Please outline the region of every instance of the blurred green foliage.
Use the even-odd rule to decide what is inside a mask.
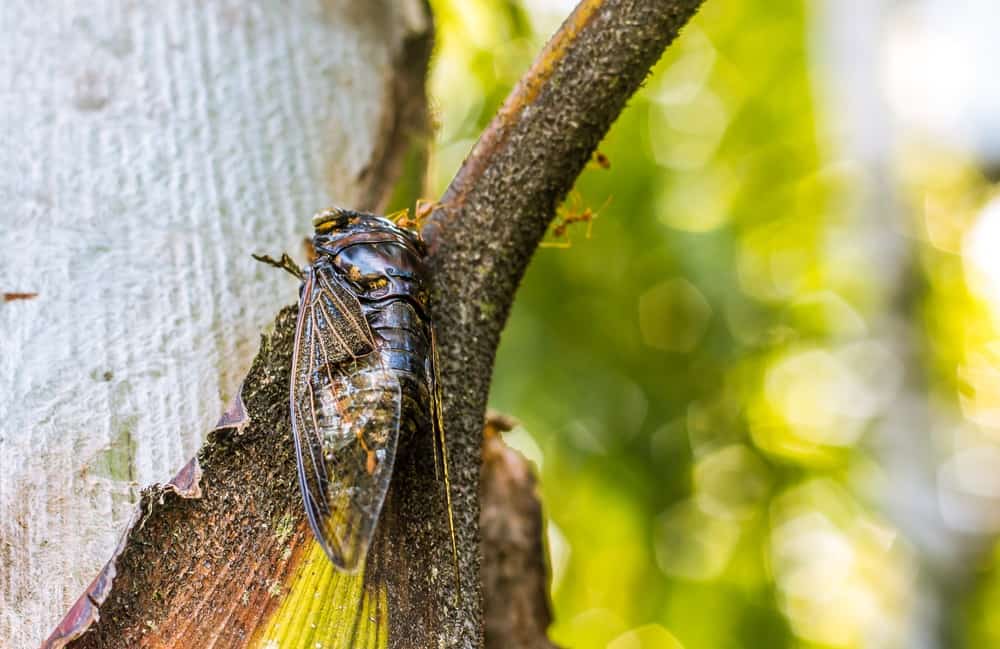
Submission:
[[[857,494],[856,482],[885,479],[860,440],[902,373],[879,345],[869,340],[869,320],[886,298],[874,278],[880,271],[850,240],[856,171],[826,153],[808,58],[809,15],[801,0],[708,0],[599,147],[611,166],[590,165],[559,216],[585,208],[599,212],[592,223],[568,227],[569,247],[540,248],[520,289],[498,356],[491,404],[524,424],[505,438],[538,464],[547,515],[556,619],[551,635],[563,647],[681,647],[685,649],[895,646],[913,590],[913,554],[894,529]],[[430,88],[438,125],[431,161],[431,195],[439,195],[484,127],[560,20],[559,10],[529,9],[518,2],[433,0],[439,35]],[[960,257],[922,243],[932,285],[923,307],[929,337],[971,336],[972,322],[953,315],[974,310],[964,285]],[[937,389],[948,396],[969,349],[939,345],[931,354]],[[1000,587],[986,579],[970,607],[1000,600]],[[974,639],[996,639],[998,632],[980,624]],[[990,327],[972,336],[981,345],[993,334]]]

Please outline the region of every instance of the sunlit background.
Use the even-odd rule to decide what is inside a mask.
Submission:
[[[567,647],[702,649],[808,647],[915,648],[1000,647],[1000,335],[1000,200],[992,182],[1000,176],[999,4],[993,0],[708,0],[600,146],[611,166],[590,165],[562,213],[597,212],[591,225],[573,225],[536,253],[505,332],[496,371],[491,405],[523,422],[507,439],[538,466],[548,525],[555,642]],[[437,128],[431,163],[431,196],[440,193],[503,98],[574,3],[434,0],[439,35],[431,85]]]

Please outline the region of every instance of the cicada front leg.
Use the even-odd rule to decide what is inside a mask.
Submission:
[[[291,274],[301,281],[305,279],[305,273],[294,261],[287,253],[282,253],[281,258],[276,260],[267,255],[252,254],[251,256],[258,261],[283,270]]]

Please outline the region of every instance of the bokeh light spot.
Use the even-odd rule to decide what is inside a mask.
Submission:
[[[684,649],[679,640],[662,626],[657,624],[649,624],[628,631],[619,636],[607,645],[607,649]]]
[[[863,336],[867,331],[866,323],[859,313],[839,295],[832,291],[826,290],[805,295],[793,302],[790,308],[793,322],[800,334],[846,338]]]
[[[962,391],[959,395],[960,407],[966,418],[984,428],[984,432],[991,434],[995,438],[1000,437],[1000,341],[984,344],[982,350],[977,352],[970,352],[965,363],[958,368],[958,376],[962,384]]]
[[[694,23],[687,27],[683,38],[677,40],[676,48],[670,54],[677,58],[657,78],[651,93],[654,100],[665,105],[684,104],[693,101],[705,86],[708,81],[717,56],[716,50],[705,32]]]
[[[976,223],[968,234],[963,245],[963,249],[970,287],[989,302],[995,313],[1000,317],[1000,257],[997,253],[1000,248],[1000,197],[990,202],[982,211]]]
[[[703,90],[689,103],[662,107],[651,114],[649,124],[649,140],[654,158],[660,165],[678,170],[695,170],[704,167],[710,160],[718,148],[729,122],[729,114],[722,100],[710,90]]]
[[[552,593],[557,592],[564,578],[571,554],[571,547],[565,535],[552,520],[548,519],[546,523],[546,536],[551,577],[550,586]]]
[[[1000,448],[992,445],[966,447],[952,455],[938,470],[938,491],[940,510],[947,523],[954,529],[971,533],[996,533],[1000,528],[1000,472],[996,471],[1000,464]]]
[[[796,634],[807,640],[835,647],[869,646],[861,640],[874,642],[871,646],[900,646],[903,630],[900,611],[908,605],[912,586],[912,574],[908,556],[895,541],[898,533],[865,513],[839,485],[830,480],[816,479],[787,490],[774,502],[771,548],[771,561],[783,608]]]
[[[799,437],[814,443],[841,446],[853,444],[863,430],[864,419],[857,417],[856,399],[863,398],[863,387],[854,375],[834,354],[822,349],[811,349],[786,356],[768,371],[765,381],[765,392],[767,400]]]
[[[643,293],[639,299],[639,324],[643,342],[652,347],[671,352],[690,352],[696,347],[704,334],[712,311],[708,302],[696,287],[684,279],[673,279],[661,283]]]
[[[527,459],[535,465],[536,471],[541,471],[544,467],[544,454],[534,437],[522,426],[517,426],[512,430],[508,431],[503,434],[503,441],[511,448],[519,452]]]
[[[707,514],[692,501],[685,501],[675,506],[659,517],[654,530],[654,550],[658,566],[665,574],[696,580],[707,580],[717,577],[726,567],[739,536],[740,528],[736,522]]]
[[[732,519],[743,519],[751,515],[768,494],[771,482],[766,467],[760,458],[743,445],[732,445],[708,454],[694,466],[694,480],[696,500],[700,508],[711,516]]]
[[[620,616],[605,608],[590,608],[563,622],[557,622],[552,629],[551,634],[553,639],[559,646],[572,647],[606,647],[608,643],[623,633],[627,628]]]
[[[714,166],[701,169],[694,173],[679,174],[676,181],[665,187],[659,198],[657,209],[661,222],[675,229],[691,232],[705,232],[717,229],[728,221],[731,203],[737,186],[736,178],[728,168],[720,166]]]

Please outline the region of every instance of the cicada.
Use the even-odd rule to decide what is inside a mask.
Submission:
[[[299,484],[310,527],[330,560],[341,570],[353,573],[364,563],[391,480],[396,454],[408,437],[425,430],[434,432],[435,468],[442,464],[454,553],[454,527],[442,413],[435,336],[428,312],[429,302],[425,244],[417,233],[400,227],[384,217],[332,207],[313,218],[315,259],[300,271],[286,255],[278,262],[266,257],[256,258],[287,269],[302,278],[290,376],[289,409],[296,453]]]

